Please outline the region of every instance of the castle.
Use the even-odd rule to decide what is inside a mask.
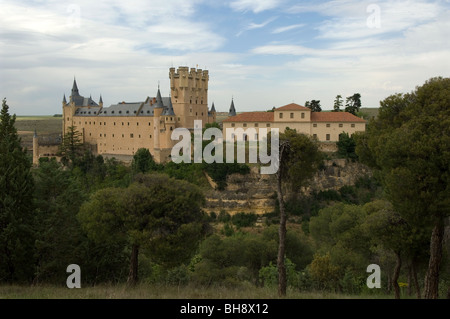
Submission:
[[[162,97],[159,86],[155,97],[147,97],[143,102],[122,102],[104,107],[101,95],[98,104],[91,98],[80,95],[75,78],[68,102],[64,93],[62,104],[62,131],[63,137],[71,126],[81,133],[82,142],[91,147],[92,153],[115,158],[124,161],[130,161],[135,152],[140,148],[148,148],[157,163],[169,161],[172,148],[176,142],[171,139],[172,130],[179,127],[194,130],[194,120],[201,120],[203,124],[216,122],[216,111],[213,103],[211,109],[208,109],[208,87],[209,71],[181,66],[176,71],[173,67],[169,69],[170,89],[170,97]],[[282,133],[287,127],[314,136],[323,143],[338,141],[340,133],[345,132],[352,134],[358,131],[364,131],[366,121],[347,112],[313,112],[308,108],[295,104],[290,104],[276,109],[272,112],[248,112],[237,114],[232,100],[227,119],[222,122],[224,130],[228,128],[252,128],[256,139],[260,128],[278,128]],[[33,139],[33,163],[37,164],[40,157],[55,156],[59,146],[41,143],[36,133]]]

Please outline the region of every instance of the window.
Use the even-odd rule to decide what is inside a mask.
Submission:
[[[104,125],[106,125],[106,122],[104,122]]]
[[[232,123],[231,126],[234,127],[235,127],[235,123]]]
[[[150,138],[152,138],[152,135],[150,135]]]
[[[341,123],[340,122],[339,127],[343,127],[343,124]]]
[[[326,140],[329,141],[330,139],[330,134],[326,134]]]
[[[330,127],[330,124],[328,123],[327,122],[326,127]]]
[[[130,123],[130,122],[127,123],[129,127]]]
[[[139,126],[139,122],[137,122],[137,126]]]
[[[102,134],[100,132],[100,137],[102,137]]]
[[[267,122],[266,127],[270,127],[270,123],[268,123]]]
[[[102,124],[102,122],[98,122],[100,123],[101,126]]]
[[[247,123],[243,123],[243,127],[247,127]]]
[[[68,122],[70,120],[68,116],[67,119]]]
[[[130,138],[134,138],[134,137],[133,133],[130,133]]]
[[[141,135],[139,133],[138,138],[141,138]]]
[[[122,134],[122,137],[124,137],[124,134]]]
[[[124,124],[124,122],[122,122],[122,127]]]
[[[115,136],[113,133],[112,135],[113,139]]]
[[[290,118],[293,119],[294,117],[294,113],[290,113]]]
[[[282,119],[283,117],[283,113],[279,113],[279,118]]]
[[[257,127],[260,125],[257,123],[255,123],[254,126]]]
[[[151,126],[151,122],[150,123],[149,121],[148,126]]]
[[[355,124],[351,124],[351,127],[354,128],[355,126]]]
[[[317,139],[317,134],[313,134],[313,138]]]
[[[304,119],[305,117],[305,113],[301,113],[301,118]]]
[[[116,122],[114,122],[114,127],[116,124]]]
[[[104,137],[106,137],[106,134],[104,134]]]
[[[173,127],[171,125],[170,130],[171,131],[173,131]]]
[[[313,127],[317,127],[317,126],[316,122],[314,125],[313,123]]]

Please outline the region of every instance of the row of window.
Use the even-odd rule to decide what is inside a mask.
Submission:
[[[259,123],[254,123],[254,127],[259,127]],[[332,124],[328,123],[327,122],[326,127],[331,127],[331,125]],[[248,126],[247,123],[243,123],[243,127],[247,127]],[[343,126],[343,124],[341,123],[339,123],[339,127],[342,128]],[[236,126],[235,123],[231,123],[231,126],[234,127]],[[270,123],[266,123],[266,127],[270,127]],[[354,129],[355,125],[353,122],[351,125],[352,129],[353,127]],[[314,122],[313,127],[317,127],[317,123],[315,123]]]
[[[104,134],[100,133],[99,136],[102,137],[107,137],[107,134]],[[130,133],[130,138],[134,138],[134,134],[132,133]],[[125,136],[125,134],[121,134],[122,136],[123,139]],[[141,134],[140,135],[139,133],[138,138],[141,138]],[[112,134],[113,139],[115,136],[115,134]],[[150,133],[149,138],[152,138],[152,136]],[[92,133],[89,133],[89,136],[92,136]]]
[[[290,114],[290,118],[292,119],[294,118],[294,114],[292,111]],[[301,118],[303,119],[305,118],[305,114],[303,111],[301,114]],[[279,114],[279,118],[282,119],[283,117],[283,113],[280,112]]]

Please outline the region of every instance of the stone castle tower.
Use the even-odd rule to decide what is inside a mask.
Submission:
[[[208,123],[208,88],[209,74],[207,70],[198,69],[185,67],[179,67],[177,71],[172,67],[169,72],[171,94],[174,112],[177,116],[177,127],[185,127],[190,129],[194,128],[194,120],[202,120],[203,123]],[[214,122],[215,120],[215,111],[214,113]]]

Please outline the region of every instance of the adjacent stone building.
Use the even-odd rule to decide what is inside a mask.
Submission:
[[[246,136],[249,138],[257,138],[260,128],[267,128],[268,132],[272,128],[278,128],[282,134],[286,128],[295,129],[297,132],[307,134],[316,138],[321,142],[337,142],[341,133],[345,132],[351,135],[356,132],[361,131],[365,131],[366,121],[348,112],[312,112],[309,108],[293,103],[277,108],[272,112],[245,112],[236,115],[234,103],[232,102],[229,113],[229,117],[223,121],[223,129],[232,128],[241,128],[245,130],[254,127],[256,136]]]

